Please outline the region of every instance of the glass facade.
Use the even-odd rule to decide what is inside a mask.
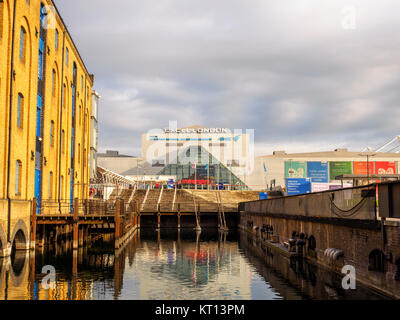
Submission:
[[[193,188],[197,185],[206,189],[208,185],[214,188],[223,185],[223,189],[242,190],[247,190],[245,183],[238,178],[233,172],[214,157],[206,150],[204,148],[195,146],[190,146],[173,155],[167,155],[167,164],[159,173],[159,175],[176,176],[178,180],[174,182],[180,187],[187,188]],[[157,166],[158,163],[163,163],[163,160],[153,161],[153,166]]]

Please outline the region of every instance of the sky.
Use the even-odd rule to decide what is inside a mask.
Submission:
[[[114,0],[54,0],[71,34],[90,73],[95,75],[94,89],[102,95],[99,110],[99,151],[117,150],[125,154],[141,156],[141,134],[155,128],[167,128],[170,121],[178,121],[178,127],[197,125],[214,128],[255,129],[255,155],[269,155],[276,149],[291,152],[327,151],[342,147],[359,152],[367,146],[378,147],[400,133],[400,27],[400,1],[395,0],[178,0]]]

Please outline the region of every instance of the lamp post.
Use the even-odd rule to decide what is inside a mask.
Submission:
[[[370,177],[369,162],[369,158],[378,155],[375,153],[362,153],[364,154],[359,154],[359,156],[367,157],[367,174],[368,186],[370,183]]]

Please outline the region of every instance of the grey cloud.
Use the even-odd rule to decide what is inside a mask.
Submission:
[[[153,128],[167,126],[169,120],[177,120],[180,127],[195,124],[236,128],[256,128],[257,153],[263,154],[284,146],[299,151],[321,150],[336,147],[363,148],[367,145],[376,146],[399,133],[399,98],[400,44],[398,15],[400,4],[397,0],[355,0],[351,2],[357,10],[357,30],[344,30],[341,25],[343,8],[348,1],[308,0],[291,1],[243,0],[159,0],[155,1],[55,0],[88,67],[96,76],[96,88],[103,96],[100,109],[100,144],[102,148],[115,148],[128,153],[139,154],[142,133]]]

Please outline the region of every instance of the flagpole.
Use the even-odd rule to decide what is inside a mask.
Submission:
[[[196,160],[194,165],[195,173],[195,190],[197,190],[197,164]]]
[[[207,189],[210,190],[210,185],[209,183],[210,179],[210,175],[209,162],[207,165],[207,187],[208,185]]]

